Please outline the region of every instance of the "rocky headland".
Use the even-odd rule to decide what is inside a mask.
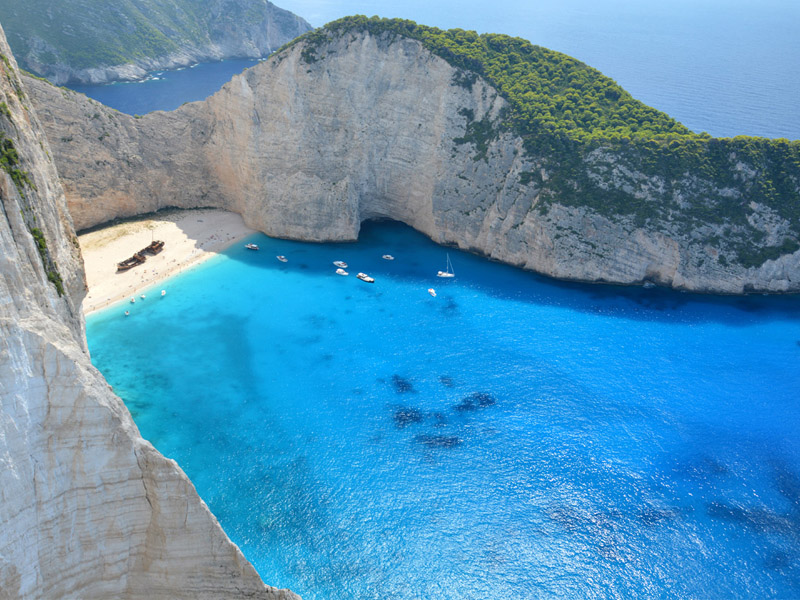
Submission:
[[[79,229],[165,207],[217,207],[241,213],[248,225],[272,236],[315,241],[357,239],[361,222],[370,219],[392,219],[406,223],[437,241],[557,278],[593,282],[657,285],[708,293],[797,292],[800,285],[800,143],[746,138],[719,140],[693,134],[661,113],[638,103],[597,72],[569,58],[502,35],[488,41],[509,44],[551,73],[560,68],[568,91],[553,91],[583,110],[583,124],[602,115],[616,130],[585,127],[566,109],[557,123],[547,114],[519,124],[522,103],[507,87],[491,82],[501,77],[477,59],[460,57],[458,42],[442,48],[429,41],[431,35],[458,40],[465,32],[440,32],[405,22],[354,18],[314,31],[228,83],[210,99],[133,119],[82,96],[33,79],[26,82],[49,137],[73,219]],[[582,108],[574,86],[601,88],[600,103]],[[635,130],[621,115],[640,112]],[[482,43],[473,33],[469,43]]]
[[[151,0],[121,0],[114,2],[89,2],[77,0],[31,0],[25,3],[9,0],[0,0],[0,17],[14,53],[22,68],[42,76],[59,85],[66,83],[102,83],[121,80],[138,80],[155,70],[179,68],[201,62],[237,58],[261,58],[312,28],[305,20],[265,0],[173,0],[167,3]]]
[[[0,34],[0,336],[0,599],[93,598],[241,598],[288,599],[298,597],[287,591],[266,587],[236,546],[230,541],[180,468],[142,439],[127,409],[91,363],[86,344],[81,306],[86,290],[80,251],[49,146],[1,29]]]

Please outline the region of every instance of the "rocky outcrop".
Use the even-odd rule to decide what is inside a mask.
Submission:
[[[0,152],[0,362],[0,596],[3,600],[66,598],[296,598],[293,594],[264,586],[253,568],[229,540],[176,463],[162,456],[142,438],[124,405],[90,363],[80,306],[85,290],[81,255],[46,139],[18,75],[18,70],[0,29]]]
[[[268,55],[292,39],[312,28],[305,20],[265,0],[206,0],[200,4],[192,0],[173,0],[167,3],[148,0],[122,0],[106,3],[89,3],[73,0],[61,0],[56,3],[42,2],[26,3],[0,2],[0,21],[4,23],[12,49],[23,68],[43,76],[59,85],[66,83],[103,83],[119,80],[138,80],[155,70],[183,67],[201,62],[237,58],[260,58]]]
[[[465,84],[465,74],[411,38],[354,31],[334,36],[311,52],[304,40],[235,78],[210,99],[167,113],[152,113],[140,119],[130,118],[74,93],[31,81],[36,105],[43,117],[74,220],[80,228],[165,207],[216,206],[241,213],[249,225],[272,236],[309,240],[355,240],[365,219],[392,219],[405,222],[435,240],[554,277],[583,281],[631,284],[651,283],[700,292],[742,293],[749,291],[792,292],[800,290],[800,253],[791,250],[749,266],[737,262],[729,238],[734,232],[740,244],[757,243],[729,223],[701,219],[690,226],[671,217],[642,222],[632,214],[615,213],[542,191],[554,173],[550,162],[525,150],[522,141],[507,129],[485,140],[476,135],[477,125],[501,120],[506,101],[480,77]],[[641,172],[628,156],[601,149],[582,159],[585,176],[613,196],[661,206],[666,182]],[[685,173],[669,183],[675,214],[704,205],[709,194],[728,198],[741,193],[701,174]],[[796,226],[766,206],[753,205],[750,216],[763,238],[776,240]],[[736,176],[745,181],[755,169],[743,163]]]

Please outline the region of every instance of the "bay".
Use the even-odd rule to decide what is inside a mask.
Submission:
[[[136,305],[116,306],[86,319],[92,359],[129,407],[144,437],[182,466],[225,529],[269,584],[293,589],[307,599],[358,598],[788,598],[800,596],[800,354],[800,308],[795,297],[714,298],[647,289],[559,283],[457,251],[443,249],[403,225],[367,223],[357,244],[306,244],[254,236],[259,253],[238,245],[210,262],[169,281],[162,299],[154,289]],[[452,281],[436,278],[449,253],[457,276]],[[335,275],[333,260],[349,262],[350,277]],[[374,285],[354,279],[357,270],[374,276]]]
[[[233,59],[224,61],[197,64],[193,66],[179,69],[155,71],[149,74],[147,78],[140,81],[128,82],[115,82],[110,84],[96,85],[85,84],[68,86],[73,90],[84,94],[112,108],[131,115],[142,115],[156,110],[171,111],[188,102],[203,100],[217,91],[233,76],[258,63],[257,59]]]

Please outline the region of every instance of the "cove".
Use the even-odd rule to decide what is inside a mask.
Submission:
[[[203,63],[180,69],[154,71],[141,81],[127,82],[116,82],[108,84],[92,84],[70,85],[70,89],[86,95],[112,108],[131,115],[141,115],[157,110],[172,111],[187,102],[203,100],[216,92],[235,75],[258,63],[259,59],[231,59],[223,61]]]
[[[222,255],[159,286],[143,303],[114,306],[86,319],[92,359],[130,409],[144,437],[183,467],[226,531],[269,584],[293,589],[305,598],[710,598],[797,597],[800,593],[800,311],[796,297],[715,298],[648,289],[563,284],[434,244],[405,225],[367,222],[357,244],[309,244],[252,236],[262,250],[252,253],[239,244]],[[457,276],[452,280],[436,279],[448,252]],[[335,275],[334,259],[349,262],[349,277]],[[358,270],[375,277],[374,285],[355,280]]]

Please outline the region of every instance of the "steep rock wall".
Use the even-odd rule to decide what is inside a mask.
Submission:
[[[542,160],[523,151],[522,140],[507,132],[483,142],[470,135],[476,123],[501,120],[506,100],[481,79],[466,86],[461,72],[411,39],[352,32],[332,39],[309,60],[304,41],[238,76],[205,102],[189,104],[171,113],[153,113],[140,119],[129,118],[83,97],[37,82],[31,82],[65,186],[70,210],[79,228],[164,207],[218,206],[241,213],[248,224],[272,236],[319,241],[356,239],[363,219],[388,218],[403,221],[436,240],[548,275],[573,280],[635,284],[647,282],[699,292],[800,291],[800,251],[749,267],[717,259],[721,251],[703,240],[726,237],[724,226],[703,223],[689,233],[670,223],[640,224],[632,216],[603,214],[588,206],[541,197],[541,183],[551,176]],[[586,159],[585,170],[616,191],[659,203],[663,182],[638,172],[621,157],[599,151]],[[767,236],[787,227],[763,206],[754,210]],[[717,191],[715,183],[687,173],[675,189]]]
[[[141,79],[150,71],[182,67],[200,62],[237,58],[261,58],[312,28],[305,20],[265,0],[172,0],[168,2],[147,0],[104,2],[32,0],[23,4],[14,0],[0,0],[0,19],[5,25],[10,43],[19,62],[25,69],[43,75],[55,83],[103,83],[111,81]]]
[[[229,540],[176,463],[161,456],[149,443],[143,440],[124,405],[89,361],[80,306],[85,290],[82,259],[46,139],[19,78],[17,67],[0,29],[0,126],[4,166],[0,173],[0,441],[0,595],[4,600],[66,598],[297,598],[293,594],[264,586],[253,568]]]

